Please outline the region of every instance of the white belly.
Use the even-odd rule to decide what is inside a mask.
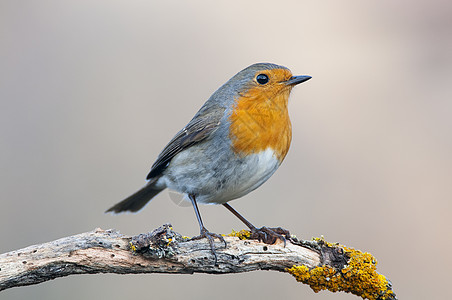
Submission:
[[[222,191],[222,194],[218,194],[216,198],[212,199],[209,199],[205,202],[224,203],[230,200],[236,199],[241,197],[256,189],[269,179],[277,169],[280,164],[277,158],[275,157],[272,149],[268,149],[260,153],[248,156],[246,164],[247,166],[245,171],[240,174],[236,174],[238,179],[231,182],[232,184]]]
[[[203,203],[214,203],[221,204],[242,197],[260,186],[276,171],[280,164],[272,149],[268,149],[260,153],[249,155],[245,158],[240,158],[234,155],[236,154],[200,157],[200,151],[185,151],[177,155],[172,161],[166,173],[159,181],[159,183],[171,189],[184,194],[191,194],[195,195],[198,202]]]

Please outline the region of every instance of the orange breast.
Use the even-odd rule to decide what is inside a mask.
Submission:
[[[281,163],[290,148],[292,130],[288,112],[288,100],[290,93],[290,87],[282,86],[263,90],[259,87],[255,87],[249,90],[236,100],[236,105],[229,119],[231,123],[230,130],[230,135],[233,151],[242,156],[248,154],[258,153],[267,149],[271,148]]]

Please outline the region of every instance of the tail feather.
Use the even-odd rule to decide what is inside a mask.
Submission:
[[[138,191],[130,196],[107,210],[106,212],[111,212],[118,213],[128,211],[133,212],[137,212],[142,208],[155,196],[164,189],[156,188],[153,183],[149,183]]]

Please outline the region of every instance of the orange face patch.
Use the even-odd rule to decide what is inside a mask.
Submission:
[[[288,99],[292,88],[283,82],[293,77],[291,73],[288,69],[272,69],[258,72],[247,90],[241,92],[241,96],[237,99],[232,113],[229,119],[231,123],[230,130],[230,135],[233,151],[239,155],[244,155],[261,152],[271,147],[278,159],[282,162],[289,149],[291,141],[291,125],[288,113]],[[259,84],[256,80],[256,76],[260,74],[266,74],[269,79],[267,84]]]

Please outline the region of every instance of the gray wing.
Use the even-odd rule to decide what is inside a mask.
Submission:
[[[221,118],[224,112],[224,108],[211,109],[208,113],[204,111],[201,117],[199,112],[181,131],[180,130],[162,151],[152,166],[150,172],[147,177],[148,180],[159,175],[164,171],[174,156],[175,156],[182,151],[206,139],[219,127]]]

